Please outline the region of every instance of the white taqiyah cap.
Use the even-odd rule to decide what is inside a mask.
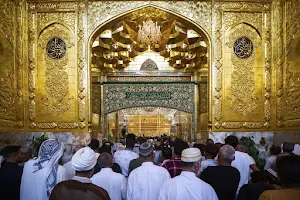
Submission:
[[[181,160],[184,162],[196,162],[200,160],[201,160],[202,157],[201,152],[198,148],[188,148],[183,150],[181,156]]]

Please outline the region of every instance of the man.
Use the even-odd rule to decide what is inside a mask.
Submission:
[[[274,145],[272,145],[270,149],[270,153],[271,155],[266,159],[266,163],[264,168],[265,170],[270,169],[274,170],[275,172],[276,170],[276,164],[277,156],[280,154],[281,150],[280,146]]]
[[[234,159],[235,154],[235,150],[232,146],[228,145],[225,145],[220,148],[220,151],[218,155],[218,162],[219,166],[212,166],[205,169],[201,175],[200,178],[204,181],[212,186],[217,194],[219,200],[234,200],[235,198],[240,179],[240,175],[239,171],[235,168],[231,166],[231,164]]]
[[[170,160],[164,163],[163,167],[167,169],[169,171],[170,175],[172,178],[179,175],[180,174],[182,170],[183,164],[182,159],[181,161],[180,156],[183,150],[184,149],[188,147],[188,145],[184,143],[184,142],[180,140],[176,140],[174,146],[174,152],[175,156]]]
[[[235,158],[232,162],[232,166],[239,170],[240,174],[240,180],[237,192],[238,194],[238,192],[242,186],[248,183],[248,179],[250,175],[250,169],[254,171],[259,171],[259,170],[256,166],[254,160],[246,153],[241,152],[239,151],[235,151]],[[232,146],[234,148],[236,148],[238,144],[238,138],[235,136],[229,136],[225,139],[225,143]]]
[[[64,164],[63,167],[65,168],[66,176],[66,180],[71,180],[75,175],[75,171],[72,166],[72,162],[70,159],[70,161]],[[82,145],[78,145],[76,146],[75,146],[72,153],[73,153],[73,155],[80,149],[84,147]]]
[[[90,179],[93,174],[94,166],[96,165],[97,159],[95,152],[90,147],[85,147],[80,149],[73,155],[72,160],[72,165],[76,172],[72,180],[64,181],[54,187],[52,194],[51,192],[50,200],[62,200],[60,199],[69,200],[80,200],[84,199],[93,200],[109,200],[110,198],[105,190],[95,185],[93,185]]]
[[[238,198],[240,200],[257,200],[262,193],[267,190],[271,190],[273,189],[269,184],[268,178],[265,172],[260,171],[256,171],[251,173],[251,182],[252,183],[243,185],[241,189],[240,190]]]
[[[218,164],[216,160],[215,159],[215,158],[217,155],[219,151],[216,145],[212,144],[207,144],[205,148],[204,157],[205,155],[205,160],[201,162],[201,167],[200,172],[202,173],[207,167],[212,166],[217,166]]]
[[[20,199],[20,191],[21,179],[23,170],[24,169],[17,164],[22,161],[21,159],[20,150],[21,146],[8,146],[4,148],[3,148],[1,152],[1,153],[4,157],[6,161],[6,162],[0,170],[0,193],[1,199],[18,200]]]
[[[170,175],[166,169],[162,167],[154,165],[153,162],[154,155],[153,153],[154,149],[151,143],[147,142],[141,144],[139,150],[140,157],[144,160],[141,166],[132,171],[129,177],[128,181],[127,200],[157,200],[159,196],[159,192],[162,185],[166,180],[170,179]]]
[[[197,148],[189,148],[182,151],[181,159],[183,162],[183,169],[180,175],[165,182],[162,187],[160,191],[159,200],[219,200],[213,188],[208,184],[198,178],[196,173],[198,172],[201,166],[201,158],[202,156],[200,150]]]
[[[25,164],[22,177],[20,199],[23,200],[48,200],[54,186],[58,183],[65,180],[65,169],[57,163],[63,154],[64,149],[64,145],[56,139],[48,139],[42,143],[40,147],[39,152],[38,158],[34,160],[30,160]]]
[[[94,184],[105,189],[108,193],[111,200],[119,200],[126,199],[126,191],[127,185],[125,177],[121,174],[117,173],[112,170],[113,164],[111,155],[107,153],[103,153],[99,156],[98,160],[98,164],[101,169],[101,171],[92,176],[91,180],[93,184]]]
[[[127,178],[128,176],[128,170],[130,162],[130,161],[139,157],[133,150],[135,142],[135,135],[131,134],[129,134],[127,135],[126,144],[126,149],[124,150],[116,151],[114,155],[114,162],[118,164],[121,167],[123,176]]]
[[[137,168],[141,166],[143,162],[143,160],[140,156],[139,158],[131,160],[129,166],[128,173],[128,177],[132,171]]]
[[[28,146],[21,146],[20,151],[20,156],[21,156],[19,165],[22,166],[24,166],[26,162],[30,159],[31,159],[32,155],[32,148],[31,148]]]
[[[171,160],[172,156],[172,149],[168,147],[164,147],[162,150],[162,154],[164,159],[162,163],[160,164],[163,165],[168,161]]]
[[[235,151],[244,152],[242,153],[247,153],[247,150],[245,146],[241,144],[238,144],[235,149],[237,150]]]
[[[214,141],[211,139],[207,139],[206,141],[206,145],[208,145],[211,144],[209,145],[214,144]]]
[[[100,144],[99,140],[95,139],[92,139],[89,145],[90,148],[93,149],[96,155],[96,156],[98,160],[99,155],[100,157],[99,148]]]
[[[265,191],[259,198],[259,200],[299,200],[300,198],[300,157],[298,156],[293,155],[291,156],[287,156],[279,157],[276,164],[280,183],[283,187],[283,189],[279,190],[273,190]]]
[[[162,143],[160,141],[156,141],[158,142],[155,142],[154,149],[155,147],[155,152],[154,161],[153,161],[156,165],[163,162],[162,147],[163,149]]]

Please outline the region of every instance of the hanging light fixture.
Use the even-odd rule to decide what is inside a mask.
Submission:
[[[139,43],[146,45],[149,47],[149,45],[158,44],[162,41],[161,40],[162,35],[160,26],[156,23],[158,22],[154,23],[151,19],[146,20],[148,21],[143,21],[143,25],[139,25],[138,35],[138,39],[137,37]]]

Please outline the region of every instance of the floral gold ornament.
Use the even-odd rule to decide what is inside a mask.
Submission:
[[[68,74],[66,71],[66,66],[68,62],[68,58],[67,49],[75,45],[71,42],[69,34],[66,30],[60,29],[56,26],[52,26],[54,27],[49,27],[41,37],[40,47],[45,48],[45,52],[44,59],[47,69],[45,75],[45,90],[47,95],[42,95],[40,99],[43,103],[43,107],[45,112],[58,116],[64,113],[70,109],[71,105],[70,100],[75,98],[73,96],[69,96],[69,85]]]
[[[253,33],[252,29],[246,25],[242,26],[230,34],[230,42],[226,44],[232,48],[232,54],[231,59],[234,69],[231,76],[232,80],[231,87],[232,95],[227,97],[230,101],[230,108],[241,115],[244,116],[254,111],[257,105],[258,98],[254,95],[255,89],[255,75],[253,66],[256,58],[254,51],[254,47],[260,47],[261,43]]]

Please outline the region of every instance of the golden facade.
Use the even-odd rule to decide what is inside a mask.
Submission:
[[[180,83],[185,82],[193,83],[194,87],[192,98],[194,106],[191,116],[185,126],[189,126],[192,139],[204,138],[207,132],[246,131],[273,131],[300,130],[300,71],[298,66],[300,58],[300,17],[299,0],[229,1],[222,0],[184,1],[108,1],[74,0],[63,1],[53,0],[1,0],[0,5],[0,87],[0,122],[1,130],[27,131],[43,131],[60,132],[67,131],[82,132],[91,131],[104,133],[110,130],[121,131],[115,116],[112,121],[105,112],[104,85],[109,82],[120,83]],[[147,58],[152,58],[143,67],[139,68]],[[154,95],[164,95],[159,90]],[[182,135],[186,127],[178,133]]]

